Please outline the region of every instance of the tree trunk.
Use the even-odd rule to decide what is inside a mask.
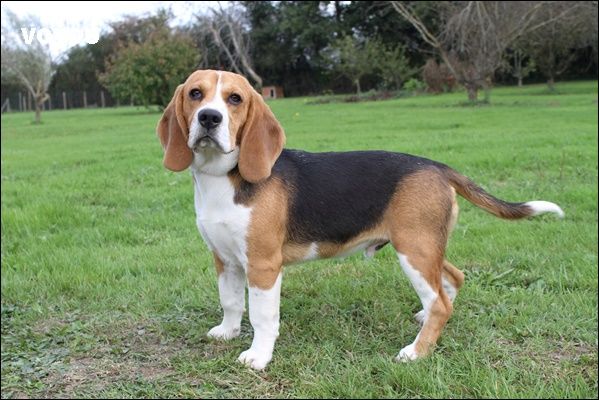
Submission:
[[[523,73],[522,58],[522,54],[518,49],[515,53],[515,68],[514,66],[515,74],[513,74],[517,77],[518,83],[518,87],[522,87],[523,85]]]
[[[490,103],[490,100],[491,90],[490,86],[485,86],[484,91],[484,103]]]
[[[466,84],[465,86],[467,90],[468,98],[470,102],[476,102],[478,98],[478,87],[474,84]]]
[[[492,86],[492,78],[488,77],[479,85],[483,88],[484,92],[484,102],[488,104],[489,103],[490,103],[491,90]]]
[[[555,91],[555,82],[554,77],[550,77],[547,82],[548,86],[550,91],[553,92]]]
[[[35,124],[40,124],[41,122],[41,113],[43,106],[43,101],[38,101],[40,100],[36,99],[35,104]]]
[[[355,84],[357,89],[357,95],[360,95],[361,93],[360,79],[359,78],[355,80]]]

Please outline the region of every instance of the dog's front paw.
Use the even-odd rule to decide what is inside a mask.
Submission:
[[[240,328],[238,327],[234,328],[226,327],[221,324],[212,328],[207,334],[207,336],[220,340],[228,340],[239,336],[240,332]]]
[[[400,350],[399,354],[393,359],[397,362],[407,362],[415,360],[421,357],[420,356],[416,351],[416,347],[413,343],[409,345]]]
[[[248,366],[256,370],[263,370],[267,365],[270,361],[272,357],[272,354],[261,354],[250,348],[240,354],[238,360]]]

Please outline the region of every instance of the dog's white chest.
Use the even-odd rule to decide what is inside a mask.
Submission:
[[[239,204],[235,204],[234,199],[235,190],[227,176],[213,176],[194,172],[196,222],[200,233],[210,249],[216,252],[225,265],[237,265],[247,268],[247,245],[246,241],[251,212],[251,208]]]

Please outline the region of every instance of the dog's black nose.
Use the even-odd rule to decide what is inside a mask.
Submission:
[[[212,109],[205,109],[198,113],[198,119],[201,126],[208,130],[211,130],[219,125],[222,121],[223,117],[221,113],[216,110]]]

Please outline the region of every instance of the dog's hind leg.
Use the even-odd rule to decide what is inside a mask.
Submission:
[[[423,307],[422,327],[413,343],[403,348],[395,359],[399,361],[409,361],[427,355],[436,343],[453,310],[452,304],[441,283],[441,276],[442,260],[437,257],[423,254],[419,252],[404,254],[398,250],[398,256],[402,268],[410,280],[419,297]]]
[[[444,274],[447,270],[447,281],[456,268],[444,260],[445,250],[452,214],[452,205],[455,194],[453,190],[435,170],[427,170],[413,175],[401,183],[397,194],[390,208],[387,218],[391,242],[396,250],[401,266],[419,297],[423,308],[422,315],[422,327],[414,341],[399,352],[396,361],[404,361],[413,360],[429,354],[437,341],[453,310],[452,302],[443,285]]]
[[[453,303],[464,281],[464,273],[457,268],[447,260],[443,260],[442,282],[442,286],[446,293],[451,303]],[[420,324],[424,324],[425,314],[424,308],[413,316]]]
[[[457,296],[459,289],[463,286],[464,280],[464,273],[448,261],[444,259],[443,266],[442,285],[453,304],[453,302]]]
[[[453,303],[458,293],[464,282],[464,273],[457,268],[451,263],[446,258],[443,262],[442,281],[442,285],[450,300]],[[451,187],[452,197],[452,202],[451,213],[448,224],[447,235],[449,236],[453,230],[457,222],[459,210],[459,208],[456,197],[455,190]],[[421,324],[423,324],[425,314],[423,309],[414,315],[414,318]]]
[[[451,263],[445,259],[443,262],[443,269],[442,284],[451,301],[453,302],[464,282],[464,273],[457,268]],[[459,208],[456,197],[455,189],[452,188],[452,202],[451,213],[448,224],[447,234],[448,238],[455,226],[458,218]]]

